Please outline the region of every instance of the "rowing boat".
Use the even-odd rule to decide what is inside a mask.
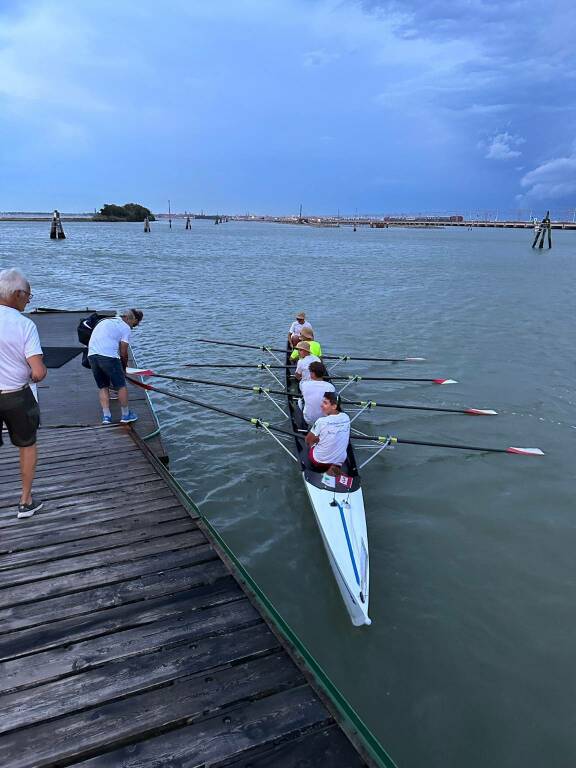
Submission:
[[[369,561],[367,531],[361,482],[352,445],[348,445],[346,461],[342,468],[343,473],[338,479],[313,470],[308,459],[306,444],[300,439],[295,439],[296,451],[300,464],[301,476],[317,522],[331,567],[352,622],[355,626],[370,625],[371,621],[368,615],[369,597]],[[302,413],[295,399],[288,396],[288,407],[293,430],[295,435],[305,427]],[[297,386],[293,377],[295,367],[290,364],[291,347],[286,351],[286,393],[295,393]]]

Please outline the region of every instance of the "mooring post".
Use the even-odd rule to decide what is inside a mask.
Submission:
[[[172,229],[171,209],[171,203],[169,198],[168,203],[168,212],[169,224],[169,228]]]
[[[64,232],[63,227],[58,210],[54,210],[51,224],[50,235],[50,239],[65,239],[66,237]]]
[[[146,216],[144,220],[144,231],[145,233],[149,233],[151,230],[150,224],[148,216]]]
[[[549,210],[547,213],[546,219],[547,225],[547,231],[548,249],[552,248],[551,227],[551,222],[549,214]]]
[[[535,236],[532,244],[532,248],[536,247],[540,237],[540,242],[538,246],[539,249],[543,248],[545,235],[547,228],[547,221],[549,221],[549,212],[547,212],[547,215],[543,218],[541,222],[535,225]]]
[[[190,230],[191,228],[191,220],[190,215],[187,215],[185,230]]]

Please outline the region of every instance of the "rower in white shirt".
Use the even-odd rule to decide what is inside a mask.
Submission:
[[[306,321],[306,317],[305,312],[299,312],[296,316],[296,320],[291,324],[288,335],[288,342],[294,349],[301,339],[301,332],[303,328],[312,329],[312,327],[310,323]]]
[[[322,362],[312,362],[309,367],[310,379],[306,381],[301,381],[300,388],[302,397],[299,403],[302,410],[305,421],[310,426],[314,424],[323,414],[321,406],[324,394],[327,392],[335,392],[335,388],[333,384],[325,380],[328,376],[327,370]]]
[[[312,362],[320,362],[320,359],[315,355],[311,354],[310,349],[310,342],[302,341],[296,345],[299,355],[299,359],[296,367],[295,376],[298,381],[306,381],[310,380],[310,376],[309,367]]]
[[[334,392],[326,392],[322,400],[321,408],[323,415],[315,423],[305,439],[309,450],[309,458],[313,469],[319,472],[327,472],[333,475],[339,475],[343,464],[346,460],[350,434],[350,420],[347,414],[341,412],[338,395]]]

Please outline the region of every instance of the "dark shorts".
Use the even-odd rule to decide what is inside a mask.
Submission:
[[[99,389],[110,387],[117,389],[126,386],[126,382],[124,373],[120,359],[99,355],[90,355],[88,359],[94,378]]]
[[[2,426],[6,425],[12,444],[18,447],[30,447],[36,443],[36,436],[40,421],[40,412],[38,404],[30,388],[30,386],[20,390],[0,395],[0,445],[2,445]]]

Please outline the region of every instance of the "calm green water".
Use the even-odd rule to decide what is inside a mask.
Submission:
[[[313,229],[274,225],[195,223],[191,233],[179,222],[171,232],[163,222],[145,237],[141,225],[69,224],[67,241],[50,243],[47,224],[0,223],[0,266],[19,265],[32,280],[35,304],[68,308],[142,306],[147,318],[136,334],[135,348],[140,364],[175,371],[186,361],[259,362],[259,353],[196,344],[197,336],[282,345],[294,311],[305,308],[325,350],[372,356],[423,355],[429,362],[412,366],[350,365],[346,371],[374,375],[452,376],[462,383],[451,387],[361,382],[353,392],[363,398],[412,403],[496,408],[497,419],[381,409],[361,422],[372,432],[390,431],[404,437],[481,445],[542,447],[548,456],[538,459],[403,446],[378,458],[364,470],[364,488],[371,553],[371,629],[351,627],[329,567],[296,467],[271,440],[237,421],[163,398],[155,400],[176,474],[287,619],[306,642],[402,768],[433,766],[566,768],[576,763],[575,692],[575,550],[576,546],[574,344],[576,234],[555,231],[553,251],[531,251],[532,231],[388,230]],[[182,385],[192,396],[253,416],[280,417],[271,405],[248,394]],[[249,371],[200,371],[200,377],[249,383]],[[267,381],[260,372],[252,380]]]

